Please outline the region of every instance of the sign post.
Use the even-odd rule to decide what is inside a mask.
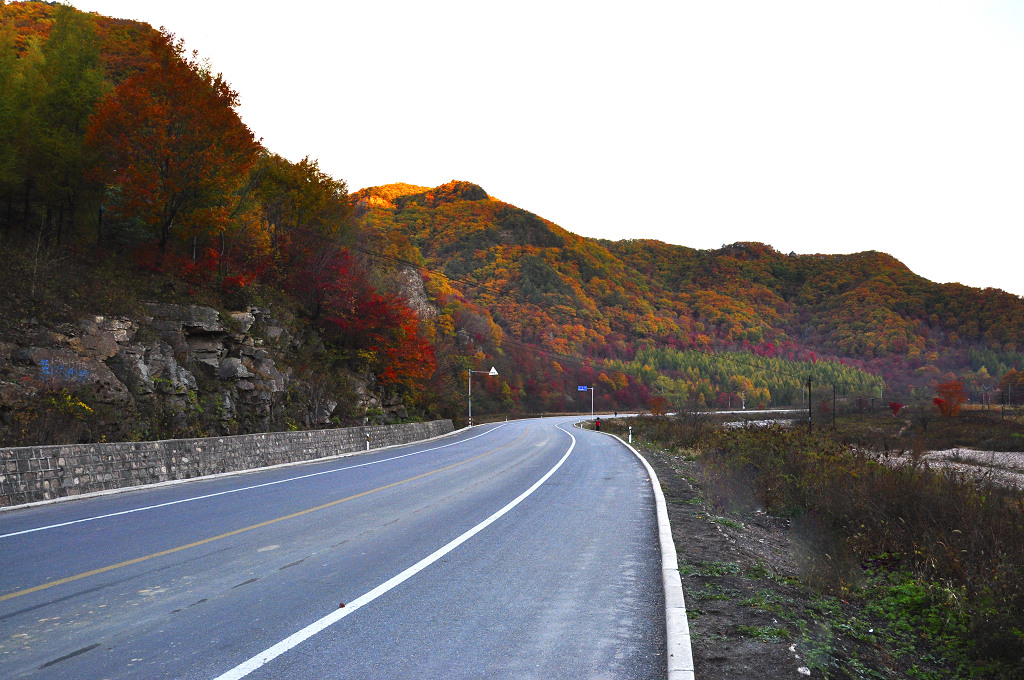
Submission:
[[[499,374],[494,366],[488,371],[482,371],[468,370],[468,425],[472,427],[472,374],[475,373],[485,374],[491,376],[496,376]]]
[[[589,391],[591,392],[592,402],[591,406],[592,406],[591,412],[592,418],[594,415],[594,395],[595,387],[582,386],[578,386],[578,392],[582,392]]]

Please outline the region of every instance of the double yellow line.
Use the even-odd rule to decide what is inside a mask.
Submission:
[[[12,599],[93,576],[204,545],[322,510],[378,492],[392,488],[446,471],[485,457],[514,445],[524,439],[529,432],[529,427],[521,436],[507,444],[453,464],[327,503],[262,522],[197,541],[129,560],[43,583],[39,585],[0,596],[0,602]]]

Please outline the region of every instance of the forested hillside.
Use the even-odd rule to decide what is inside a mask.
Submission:
[[[866,393],[882,384],[899,395],[929,394],[938,383],[960,378],[974,392],[997,389],[1005,376],[1013,383],[1024,359],[1017,344],[1024,335],[1024,301],[1000,290],[979,290],[956,284],[936,284],[915,275],[893,257],[875,251],[848,255],[784,255],[760,243],[736,243],[708,252],[647,240],[605,241],[579,237],[533,214],[489,197],[483,189],[463,181],[428,190],[401,184],[367,189],[353,195],[362,230],[423,257],[428,278],[440,276],[460,291],[467,303],[501,327],[507,349],[583,357],[612,361],[607,365],[675,401],[696,391],[706,403],[727,403],[754,374],[761,374],[757,403],[788,403],[799,397],[797,386],[819,359],[834,359],[836,373],[823,379],[847,393]],[[709,351],[719,358],[678,359]],[[708,362],[725,362],[712,370]]]
[[[290,427],[302,421],[288,405],[302,402],[339,403],[333,422],[357,422],[380,413],[356,413],[353,393],[372,389],[378,396],[371,403],[388,403],[413,416],[434,415],[434,354],[427,333],[395,282],[383,281],[372,265],[345,247],[355,238],[346,183],[322,172],[316,159],[289,161],[263,147],[237,114],[238,92],[173,36],[143,24],[82,13],[66,5],[32,2],[0,5],[0,212],[0,241],[5,259],[0,340],[12,363],[2,367],[3,417],[8,439],[23,441],[34,413],[41,422],[55,409],[72,419],[94,414],[100,388],[34,378],[26,373],[43,351],[67,352],[81,344],[81,320],[116,314],[122,327],[147,326],[148,303],[200,303],[228,312],[291,319],[288,344],[276,358],[290,379],[288,393],[269,426]],[[204,403],[201,388],[188,390],[189,418],[172,419],[199,426],[214,405]],[[159,426],[159,418],[139,422],[140,436],[186,435],[182,430]],[[182,349],[174,364],[198,376],[197,359]],[[247,429],[247,423],[221,423],[218,427]],[[192,385],[167,376],[157,376],[166,383]],[[38,375],[53,375],[37,365]]]
[[[138,22],[102,17],[44,1],[0,4],[0,208],[0,245],[6,262],[0,333],[13,362],[0,371],[0,417],[13,433],[17,414],[60,410],[77,419],[97,396],[74,385],[37,384],[26,378],[25,328],[69,351],[82,343],[75,325],[98,314],[140,321],[151,303],[197,303],[221,310],[222,318],[289,319],[289,342],[273,359],[290,381],[281,411],[259,421],[277,427],[324,423],[316,414],[325,403],[340,403],[332,422],[362,422],[370,403],[390,404],[390,417],[461,417],[466,411],[467,370],[498,368],[498,378],[480,377],[474,387],[474,410],[479,414],[586,410],[656,409],[680,406],[785,405],[802,400],[806,378],[843,396],[931,394],[938,383],[961,377],[973,391],[1021,381],[1024,302],[1004,292],[930,283],[881,252],[838,256],[781,254],[762,244],[742,243],[707,252],[640,239],[614,243],[579,237],[525,210],[497,200],[473,183],[456,181],[434,188],[403,184],[369,188],[350,196],[345,180],[327,175],[312,156],[293,162],[264,147],[235,112],[240,94],[175,37]],[[184,400],[202,423],[201,391]],[[193,371],[196,359],[185,351],[174,364]],[[149,423],[138,436],[174,435]],[[303,418],[288,416],[300,402],[312,404]]]

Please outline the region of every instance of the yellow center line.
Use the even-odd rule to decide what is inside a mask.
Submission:
[[[530,432],[528,427],[523,435],[509,443],[478,455],[447,466],[320,505],[197,541],[129,560],[48,582],[32,587],[0,596],[0,602],[118,569],[214,542],[328,508],[381,491],[385,490],[440,473],[482,458],[512,446],[522,440]]]

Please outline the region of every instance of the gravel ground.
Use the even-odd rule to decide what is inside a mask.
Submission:
[[[1024,452],[1007,452],[983,451],[966,448],[952,448],[939,451],[930,451],[921,455],[920,463],[935,467],[953,469],[983,479],[989,479],[1003,485],[1024,489]],[[902,455],[879,455],[877,459],[888,464],[912,464],[912,456],[908,454]]]

